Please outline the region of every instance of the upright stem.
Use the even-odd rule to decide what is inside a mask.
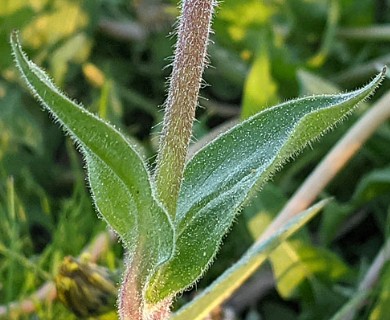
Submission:
[[[160,199],[174,218],[178,195],[182,179],[186,156],[191,136],[192,128],[202,76],[205,64],[206,52],[209,36],[211,21],[215,0],[182,0],[182,12],[178,29],[178,36],[168,94],[165,104],[165,113],[155,176],[157,185],[157,189]]]

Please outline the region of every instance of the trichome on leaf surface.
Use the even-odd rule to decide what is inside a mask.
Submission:
[[[186,161],[187,153],[204,66],[212,16],[216,3],[212,0],[182,0],[182,12],[178,29],[178,37],[168,95],[165,105],[165,115],[155,173],[151,172],[137,150],[121,132],[65,96],[42,70],[29,60],[23,52],[16,31],[11,35],[11,44],[16,64],[23,79],[37,99],[73,140],[83,155],[87,167],[89,184],[94,202],[99,214],[119,236],[127,251],[125,262],[126,268],[119,296],[119,312],[121,319],[141,320],[146,319],[199,319],[205,311],[192,313],[196,306],[186,307],[176,315],[171,315],[170,308],[175,296],[190,287],[201,277],[213,260],[224,236],[231,226],[239,210],[275,171],[310,142],[317,139],[338,122],[345,118],[359,102],[370,96],[383,78],[384,70],[363,88],[348,93],[300,98],[264,110],[219,136]],[[242,260],[226,272],[209,290],[217,295],[226,288],[227,281],[238,281],[236,285],[244,281],[238,275],[243,273],[250,274],[270,250],[305,224],[326,203],[322,202],[303,213],[260,245],[249,250]]]

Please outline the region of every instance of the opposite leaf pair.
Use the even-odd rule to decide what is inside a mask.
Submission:
[[[332,126],[350,113],[356,104],[365,99],[372,93],[383,77],[384,71],[363,88],[349,93],[296,99],[265,110],[229,130],[204,147],[187,162],[174,215],[169,215],[156,196],[157,191],[146,164],[137,151],[119,131],[72,101],[59,91],[45,73],[25,57],[18,40],[17,33],[12,33],[11,43],[16,63],[23,78],[39,101],[63,127],[79,147],[87,165],[89,183],[96,207],[100,214],[118,234],[128,251],[128,269],[123,284],[132,295],[120,298],[122,304],[134,305],[134,313],[151,314],[169,311],[171,299],[178,293],[192,285],[205,271],[213,259],[224,236],[230,227],[241,206],[263,185],[265,181],[289,159],[311,141],[319,137]]]

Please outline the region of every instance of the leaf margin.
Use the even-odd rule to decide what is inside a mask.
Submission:
[[[260,182],[265,183],[273,173],[279,170],[283,164],[298,154],[305,147],[333,128],[338,123],[344,120],[357,106],[361,102],[370,97],[381,82],[386,71],[386,66],[370,82],[361,88],[344,94],[312,96],[295,99],[264,110],[239,124],[222,134],[198,151],[193,156],[187,163],[184,174],[184,178],[179,198],[178,209],[180,211],[180,201],[183,197],[187,201],[190,196],[196,194],[196,185],[189,183],[190,187],[188,192],[183,196],[182,191],[188,177],[186,174],[189,167],[195,159],[211,146],[216,145],[219,140],[225,137],[262,115],[272,112],[276,109],[281,107],[285,107],[293,103],[300,103],[319,98],[324,100],[333,99],[338,102],[333,104],[329,102],[329,106],[305,113],[290,131],[294,133],[300,130],[296,130],[306,125],[321,112],[327,113],[336,110],[334,113],[341,112],[341,115],[336,120],[329,123],[321,124],[319,132],[315,134],[307,141],[303,144],[301,143],[292,151],[287,149],[283,146],[280,150],[286,154],[283,160],[275,163],[276,156],[272,159],[271,165],[263,172],[268,176]],[[205,238],[195,240],[196,236],[180,241],[180,234],[195,233],[186,226],[187,230],[183,232],[178,224],[183,221],[178,220],[182,215],[177,211],[175,224],[177,229],[177,233],[176,246],[177,250],[175,254],[153,277],[151,286],[160,285],[160,289],[154,290],[162,293],[161,298],[181,292],[188,288],[202,276],[214,259],[217,252],[221,244],[222,238],[231,225],[237,213],[248,200],[260,187],[258,178],[251,186],[241,200],[231,211],[230,216],[230,220],[223,232],[218,235],[219,237],[215,242],[213,252],[207,256],[207,260],[199,267],[196,275],[188,275],[188,279],[184,280],[173,289],[172,283],[168,284],[172,288],[165,288],[161,289],[161,284],[165,287],[169,279],[176,279],[181,275],[175,270],[180,270],[179,266],[185,270],[184,266],[191,264],[181,259],[182,252],[191,252],[191,256],[197,256],[191,260],[198,262],[203,258],[200,252],[195,252],[195,244],[191,248],[188,244],[189,241],[198,244]],[[297,137],[293,136],[285,139],[290,145],[291,141],[296,144]],[[218,197],[214,197],[204,205],[199,206],[203,209]],[[200,203],[201,200],[193,201],[194,205],[190,206],[187,212]],[[344,104],[349,98],[353,100],[348,107]],[[192,221],[196,219],[196,215],[200,212],[195,210]],[[181,248],[183,243],[187,246],[186,249]],[[206,160],[202,162],[206,165]],[[165,271],[168,275],[163,275]],[[347,111],[343,110],[347,107]],[[207,185],[206,181],[203,185]]]

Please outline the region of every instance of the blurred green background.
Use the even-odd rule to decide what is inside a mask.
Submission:
[[[53,276],[65,255],[77,256],[105,226],[94,211],[85,181],[82,159],[70,141],[41,109],[17,76],[10,51],[9,36],[13,29],[20,30],[24,49],[35,62],[46,69],[60,88],[70,96],[132,137],[152,166],[155,158],[164,100],[175,38],[173,26],[179,11],[176,1],[148,0],[0,0],[0,305],[28,297]],[[384,0],[223,0],[216,9],[209,51],[209,66],[206,70],[194,132],[194,147],[216,128],[247,117],[267,107],[294,97],[316,93],[332,93],[358,87],[364,84],[385,64],[390,62],[390,4]],[[243,303],[230,303],[238,319],[329,319],[355,295],[356,288],[378,252],[389,236],[390,172],[390,126],[388,121],[374,135],[357,155],[324,192],[323,196],[333,196],[334,200],[310,226],[275,252],[270,263],[276,280],[258,285],[264,290],[251,296],[240,293]],[[321,159],[364,111],[390,87],[386,80],[374,98],[360,108],[351,118],[286,166],[243,212],[227,238],[217,260],[198,287],[203,288],[241,255]],[[379,280],[356,319],[390,319],[390,267],[387,262],[379,275]],[[31,314],[9,315],[4,319],[77,319],[57,301],[36,301],[36,311]],[[99,263],[113,270],[121,266],[122,250],[119,244],[113,244],[101,256]],[[189,300],[193,293],[182,296],[179,303]],[[266,267],[257,277],[268,272]]]

